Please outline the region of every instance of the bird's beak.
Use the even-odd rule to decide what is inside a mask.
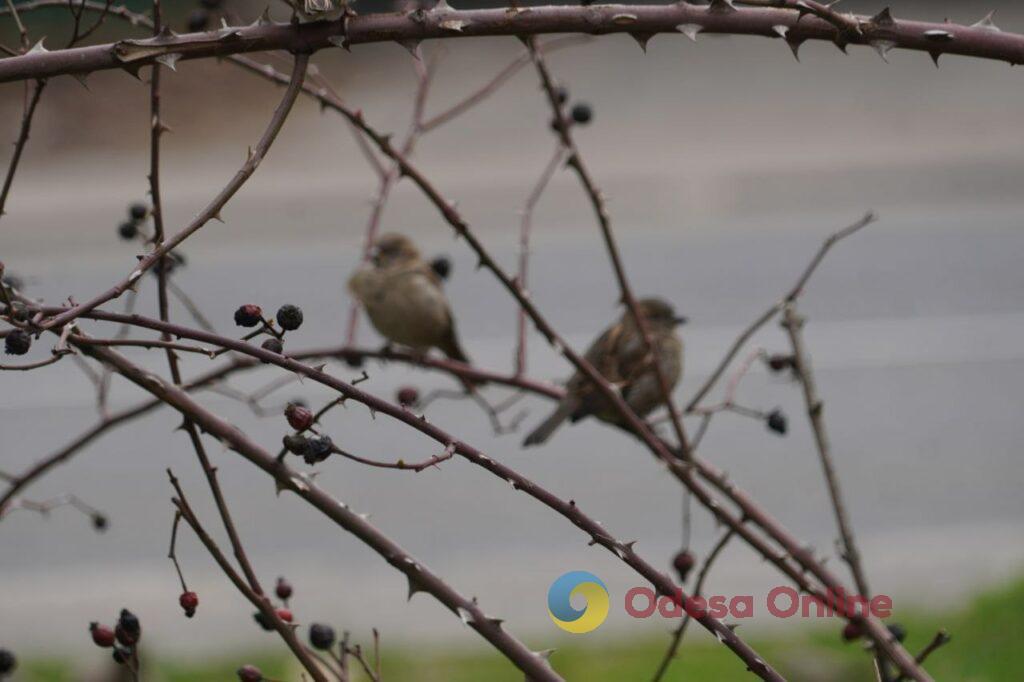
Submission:
[[[688,318],[684,316],[676,316],[673,321],[676,326],[687,324]]]

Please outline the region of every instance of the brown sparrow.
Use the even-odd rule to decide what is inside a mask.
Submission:
[[[641,419],[663,403],[661,388],[651,358],[631,312],[627,310],[618,321],[602,333],[586,352],[585,358],[614,387],[621,392],[621,397]],[[528,446],[544,443],[566,419],[575,422],[590,415],[612,424],[625,425],[621,415],[601,394],[588,377],[577,371],[568,381],[565,394],[555,411],[524,440],[523,445]],[[655,355],[671,390],[678,383],[683,369],[683,342],[674,329],[686,320],[676,315],[671,305],[659,298],[648,298],[638,301],[639,311],[652,338]]]

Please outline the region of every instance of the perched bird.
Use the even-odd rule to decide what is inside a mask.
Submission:
[[[459,344],[454,321],[447,299],[441,287],[441,279],[429,263],[425,262],[411,240],[401,234],[386,234],[379,237],[374,246],[371,262],[361,267],[353,274],[348,283],[349,290],[362,303],[375,329],[390,342],[411,348],[414,352],[425,353],[431,348],[437,348],[450,358],[468,364],[469,360]]]
[[[639,417],[644,417],[664,402],[651,355],[647,351],[643,336],[631,313],[628,309],[619,320],[601,334],[587,351],[585,357],[607,381],[620,390],[623,399]],[[610,423],[623,425],[624,421],[614,406],[609,403],[586,375],[576,372],[568,381],[565,394],[555,411],[523,440],[524,447],[544,443],[566,419],[575,422],[591,415]],[[671,305],[660,298],[648,298],[638,301],[638,309],[652,338],[654,353],[670,388],[674,387],[681,377],[683,366],[682,356],[683,344],[675,329],[686,320],[676,315]]]

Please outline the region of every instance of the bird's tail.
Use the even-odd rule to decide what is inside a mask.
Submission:
[[[441,344],[439,345],[439,349],[450,359],[469,365],[472,363],[463,350],[460,345],[454,329],[454,325],[452,325],[448,334]],[[459,376],[458,378],[468,393],[471,392],[478,386],[482,385],[484,381]]]
[[[555,430],[572,414],[575,409],[575,405],[570,401],[562,401],[551,415],[546,419],[524,439],[523,446],[527,447],[541,444],[548,440]]]

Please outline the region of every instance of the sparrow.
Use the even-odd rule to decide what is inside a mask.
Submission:
[[[585,354],[585,358],[610,383],[621,392],[621,397],[641,419],[663,403],[662,393],[651,355],[647,351],[643,336],[631,312],[627,311],[595,340]],[[578,371],[568,381],[565,394],[552,414],[525,438],[524,447],[541,444],[567,419],[574,423],[590,415],[609,423],[625,426],[625,420],[603,396],[587,376]],[[683,367],[683,343],[675,328],[687,320],[677,315],[670,304],[659,298],[647,298],[638,301],[638,310],[651,336],[654,353],[671,390],[681,378]]]
[[[441,285],[442,279],[430,264],[424,261],[413,242],[403,235],[391,233],[380,236],[374,245],[370,261],[358,269],[348,281],[348,289],[364,307],[375,329],[391,343],[408,347],[417,353],[424,354],[431,348],[437,348],[451,359],[468,364],[469,360],[458,341],[454,319],[447,299]]]

